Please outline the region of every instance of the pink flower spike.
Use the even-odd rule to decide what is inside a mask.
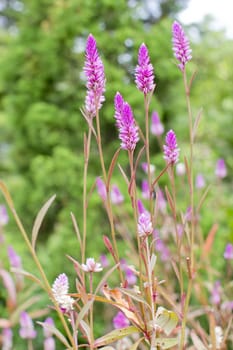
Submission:
[[[153,230],[153,228],[150,215],[149,213],[143,213],[139,215],[138,222],[138,231],[139,237],[143,237],[152,234]]]
[[[74,309],[73,308],[74,299],[69,296],[68,293],[69,287],[69,283],[67,275],[64,272],[57,277],[52,286],[52,291],[54,298],[59,305],[62,311],[67,312],[68,312]]]
[[[178,162],[179,156],[179,150],[176,139],[176,136],[173,130],[170,130],[166,135],[166,145],[163,146],[164,154],[164,159],[168,162],[166,163],[174,164]]]
[[[147,180],[143,180],[142,183],[142,197],[145,199],[150,199],[150,191],[149,184]]]
[[[138,89],[146,95],[147,94],[153,90],[155,86],[154,83],[154,78],[153,67],[151,63],[150,64],[150,59],[149,55],[148,50],[145,44],[144,43],[140,46],[138,54],[138,65],[136,66],[135,73],[135,81]]]
[[[221,286],[220,281],[216,281],[213,288],[211,293],[211,297],[210,299],[213,304],[216,305],[220,304],[221,300]]]
[[[224,258],[227,260],[232,260],[233,258],[233,245],[229,243],[228,243],[225,248],[224,254]]]
[[[130,325],[130,323],[128,319],[126,317],[123,312],[119,311],[113,319],[113,325],[115,329],[119,329],[124,328]]]
[[[4,205],[0,205],[0,226],[4,226],[8,224],[7,223],[9,222],[9,219],[6,208]]]
[[[142,168],[145,173],[148,174],[148,169],[149,167],[149,170],[152,175],[155,171],[155,166],[152,164],[151,163],[148,168],[148,163],[147,165],[146,161],[145,163],[144,161],[141,165]]]
[[[13,337],[13,333],[11,329],[9,328],[4,328],[2,332],[2,350],[11,350],[13,346],[13,340],[12,342]]]
[[[100,257],[100,262],[103,268],[108,267],[109,266],[109,262],[107,256],[104,254],[103,253]]]
[[[101,178],[99,177],[97,177],[96,182],[97,191],[99,195],[103,201],[106,201],[107,197],[107,193],[105,184]]]
[[[191,60],[192,56],[191,55],[192,50],[190,48],[189,41],[182,27],[179,23],[175,21],[172,26],[172,33],[173,37],[172,38],[174,55],[175,57],[180,63],[178,66],[182,72],[184,71],[186,63]]]
[[[44,326],[43,330],[45,338],[47,338],[52,337],[53,333],[49,330],[49,327],[53,327],[54,326],[54,322],[52,318],[50,317],[49,317],[44,321],[43,328]],[[48,328],[46,327],[47,325],[48,327]]]
[[[11,266],[17,268],[21,268],[22,266],[21,261],[21,257],[18,255],[16,253],[12,246],[8,246],[8,256],[10,263]]]
[[[23,311],[20,315],[20,327],[21,325],[19,332],[21,338],[24,339],[33,339],[36,337],[37,333],[34,329],[33,323],[31,318],[28,314],[27,312]]]
[[[196,177],[196,179],[195,184],[197,189],[202,189],[206,185],[204,176],[202,174],[198,174]]]
[[[121,204],[124,200],[124,197],[121,193],[117,185],[113,184],[111,190],[110,194],[111,202],[116,205],[117,205]]]
[[[81,266],[82,266],[83,271],[88,272],[99,272],[103,270],[103,269],[100,263],[95,262],[95,259],[93,258],[87,258],[86,260],[86,264],[82,264]]]
[[[98,52],[97,48],[96,41],[91,33],[88,37],[86,45],[86,58],[84,68],[84,72],[86,76],[87,82],[86,84],[87,88],[87,93],[85,103],[85,108],[88,113],[90,117],[94,117],[96,115],[96,111],[101,108],[102,104],[105,100],[104,96],[105,88],[105,80],[104,67],[101,59]]]
[[[217,177],[221,179],[226,177],[227,175],[227,170],[224,159],[218,159],[217,163],[216,164],[215,174],[216,176]]]
[[[160,120],[158,113],[155,110],[152,114],[151,119],[151,133],[156,136],[159,136],[163,134],[164,132],[164,127]]]

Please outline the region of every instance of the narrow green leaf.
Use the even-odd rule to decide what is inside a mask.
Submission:
[[[88,301],[81,310],[78,315],[78,317],[76,321],[76,325],[78,326],[80,322],[84,317],[87,313],[91,307],[94,301],[94,299],[92,299]]]
[[[118,288],[122,293],[128,296],[134,300],[144,304],[150,308],[149,304],[142,298],[144,297],[142,297],[135,292],[129,289],[123,288]]]
[[[132,345],[129,349],[130,350],[136,350],[138,346],[144,338],[143,336],[142,338],[138,339],[137,342]]]
[[[49,208],[54,200],[56,196],[57,195],[53,195],[43,206],[38,213],[33,226],[32,233],[32,246],[35,251],[35,247],[37,238],[39,231],[40,228],[44,218]]]
[[[136,327],[132,326],[131,326],[120,329],[118,329],[114,330],[107,334],[95,340],[94,345],[96,347],[107,345],[116,341],[126,336],[130,335],[134,333],[138,333],[139,331]]]
[[[178,339],[176,338],[159,338],[155,340],[155,345],[160,347],[164,350],[164,349],[168,349],[173,347],[178,344]]]

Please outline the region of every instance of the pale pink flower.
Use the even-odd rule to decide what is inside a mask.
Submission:
[[[37,333],[34,329],[34,326],[31,318],[28,314],[27,312],[23,311],[20,315],[20,327],[19,334],[22,339],[33,339],[36,337]]]
[[[128,319],[126,317],[123,312],[119,311],[113,319],[113,324],[115,329],[119,329],[124,328],[130,325],[130,323]]]
[[[4,205],[0,205],[0,226],[4,226],[8,224],[7,223],[9,222],[9,217],[5,206]]]
[[[87,258],[86,260],[86,264],[82,264],[82,267],[83,271],[88,272],[99,272],[103,270],[102,265],[99,263],[95,262],[95,259],[93,258]]]
[[[118,205],[122,203],[124,201],[124,197],[120,191],[117,185],[113,184],[111,188],[110,196],[111,200],[112,203],[116,205]]]
[[[150,214],[146,212],[140,214],[138,220],[138,233],[140,237],[146,236],[150,235],[153,231],[153,228],[151,220]]]
[[[227,170],[226,165],[224,159],[218,159],[217,163],[216,164],[215,175],[219,178],[221,179],[226,177],[227,175]]]
[[[230,243],[228,243],[225,248],[224,254],[224,258],[227,260],[229,260],[233,259],[233,245]]]
[[[4,328],[2,332],[2,336],[1,334],[2,340],[2,350],[11,350],[13,346],[13,340],[12,342],[13,337],[13,333],[11,329],[9,328]]]
[[[59,305],[62,311],[67,312],[68,312],[74,309],[73,308],[74,299],[68,295],[69,285],[68,277],[64,272],[57,277],[52,286],[52,292],[54,297],[56,301]]]
[[[106,186],[103,180],[99,177],[96,178],[96,183],[97,191],[102,200],[105,201],[107,199],[107,195]]]
[[[160,120],[159,115],[155,110],[152,114],[151,119],[151,133],[154,135],[159,136],[163,134],[164,132],[164,127]]]

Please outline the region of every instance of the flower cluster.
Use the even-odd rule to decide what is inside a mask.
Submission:
[[[174,164],[178,161],[179,157],[179,149],[177,145],[176,136],[173,130],[171,130],[167,133],[166,138],[166,145],[163,146],[164,152],[164,158],[167,162],[168,163]]]
[[[56,301],[59,305],[62,311],[67,312],[68,312],[74,309],[73,308],[74,299],[68,295],[69,285],[68,277],[65,273],[61,273],[55,280],[52,287],[52,292],[54,297]]]
[[[154,86],[155,88],[154,81],[153,67],[150,61],[148,50],[145,44],[144,43],[140,46],[138,54],[138,65],[136,66],[135,73],[135,81],[138,89],[144,93],[145,95],[154,90]]]
[[[191,60],[192,56],[191,55],[192,50],[190,48],[189,41],[182,27],[179,23],[175,21],[172,26],[172,30],[173,38],[172,37],[174,55],[176,58],[180,63],[178,66],[181,70],[183,73],[186,63]]]

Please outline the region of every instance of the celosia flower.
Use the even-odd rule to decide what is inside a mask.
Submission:
[[[12,246],[8,246],[8,255],[9,261],[11,266],[17,268],[21,268],[22,266],[21,261],[21,257],[18,255],[16,253]]]
[[[152,114],[151,119],[151,127],[150,129],[152,134],[158,136],[162,135],[164,131],[164,127],[160,120],[158,113],[155,110]]]
[[[84,72],[86,76],[87,80],[87,84],[86,85],[87,89],[87,93],[85,103],[85,108],[88,113],[90,117],[94,117],[96,115],[96,111],[101,108],[102,104],[105,100],[104,96],[105,88],[105,80],[104,67],[101,59],[98,52],[97,48],[96,41],[91,33],[88,37],[86,45],[86,58],[84,68]]]
[[[150,191],[149,184],[147,180],[143,180],[142,183],[142,197],[145,199],[150,199]]]
[[[173,130],[170,130],[166,135],[166,145],[163,146],[164,154],[164,158],[167,162],[168,163],[174,164],[178,161],[179,157],[179,149],[177,145],[176,136]]]
[[[196,176],[195,185],[197,189],[201,189],[201,188],[205,187],[206,183],[205,182],[204,176],[201,174],[199,174]]]
[[[54,325],[53,319],[50,317],[48,317],[45,321],[43,325],[44,329],[44,338],[45,336],[44,343],[44,350],[55,350],[55,341],[52,335],[54,335],[53,334],[49,328],[49,327],[53,327]],[[48,325],[48,329],[47,327]]]
[[[113,184],[111,188],[110,196],[111,200],[112,203],[116,205],[120,204],[124,201],[124,197],[120,191],[117,185]]]
[[[68,312],[74,309],[73,308],[74,299],[68,295],[69,285],[68,277],[65,273],[61,273],[55,280],[52,287],[52,292],[54,297],[56,301],[59,305],[62,311],[67,312]]]
[[[105,201],[107,198],[107,193],[105,184],[101,178],[99,177],[97,177],[96,182],[97,191],[102,200]]]
[[[185,165],[184,163],[177,163],[176,168],[176,174],[179,176],[183,176],[185,173],[186,172]]]
[[[109,266],[109,262],[107,256],[104,254],[103,253],[100,257],[100,262],[103,268],[104,267],[108,267]]]
[[[128,266],[125,269],[125,273],[126,281],[127,281],[129,285],[135,285],[137,281],[137,277],[133,270],[133,269]]]
[[[0,205],[0,226],[4,226],[8,223],[9,219],[6,208],[4,205]]]
[[[129,326],[130,322],[129,321],[126,317],[123,312],[119,311],[113,319],[113,325],[115,329],[119,329],[124,328],[128,326]]]
[[[229,243],[228,243],[225,248],[224,254],[224,258],[228,260],[229,260],[233,259],[233,245]]]
[[[135,73],[135,81],[138,89],[145,94],[146,94],[153,90],[155,86],[154,83],[154,78],[153,67],[150,61],[148,50],[145,44],[144,43],[140,46],[138,54],[138,65],[136,66]]]
[[[147,175],[148,172],[148,164],[145,162],[144,161],[141,165],[141,166],[143,170]],[[155,166],[152,164],[149,165],[149,170],[152,175],[155,171]]]
[[[137,224],[138,229],[138,233],[140,237],[148,236],[149,235],[153,232],[153,228],[151,220],[150,214],[146,212],[145,212],[141,214],[140,213],[138,220],[138,226]]]
[[[218,305],[221,301],[221,286],[220,281],[216,281],[213,288],[211,293],[211,297],[210,299],[213,304]]]
[[[171,260],[171,255],[169,250],[162,239],[161,240],[159,236],[159,232],[158,230],[154,230],[153,232],[153,236],[155,240],[155,250],[160,253],[160,258],[163,262]]]
[[[11,329],[9,328],[4,328],[2,332],[2,350],[11,350],[13,345],[12,338],[13,340],[13,333]]]
[[[180,63],[178,66],[183,73],[185,66],[187,62],[191,60],[192,56],[191,55],[192,50],[190,48],[189,41],[182,27],[179,23],[175,21],[172,26],[172,33],[173,37],[172,38],[174,55],[176,58]]]
[[[132,151],[135,149],[136,145],[139,140],[138,129],[138,127],[137,127],[134,119],[132,110],[129,104],[123,100],[122,96],[118,93],[115,96],[114,102],[115,106],[115,113],[116,125],[119,131],[119,137],[121,141],[121,148],[127,150]]]
[[[95,262],[95,259],[93,258],[87,258],[86,260],[86,264],[82,264],[82,267],[83,271],[88,272],[99,272],[103,270],[103,269],[100,263]]]
[[[219,178],[223,178],[227,176],[227,170],[224,159],[218,159],[217,163],[216,164],[215,175]]]
[[[23,311],[20,315],[20,327],[19,334],[21,338],[26,339],[33,339],[36,337],[37,333],[34,328],[34,326],[31,318],[28,314],[27,312]]]
[[[167,204],[163,191],[159,188],[158,187],[157,194],[157,204],[159,211],[163,214],[167,213],[166,212]]]

